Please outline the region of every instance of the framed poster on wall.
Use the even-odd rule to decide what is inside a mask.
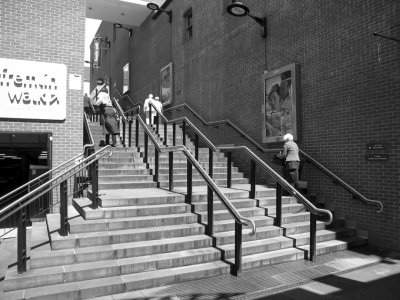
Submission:
[[[173,79],[172,76],[172,62],[169,63],[169,64],[164,67],[160,70],[160,99],[163,106],[169,104],[173,103],[172,94]]]
[[[293,63],[276,70],[267,73],[263,75],[263,89],[264,99],[262,107],[263,120],[262,125],[262,139],[263,143],[267,143],[280,142],[285,134],[291,133],[296,141],[298,138],[298,98],[299,86],[298,65]]]

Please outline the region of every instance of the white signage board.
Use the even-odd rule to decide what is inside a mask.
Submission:
[[[23,119],[66,120],[66,93],[67,71],[66,65],[60,64],[41,62],[10,59],[0,58],[0,118]]]

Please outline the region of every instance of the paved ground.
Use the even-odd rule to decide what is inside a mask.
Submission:
[[[340,300],[400,300],[400,253],[380,253],[369,247],[362,247],[352,251],[348,250],[318,257],[317,262],[301,261],[296,261],[245,272],[244,271],[239,279],[231,276],[224,276],[150,289],[138,292],[134,292],[111,296],[95,298],[99,300],[133,299],[142,300],[156,299],[161,300],[224,300],[228,299],[237,300],[251,299],[264,300]]]

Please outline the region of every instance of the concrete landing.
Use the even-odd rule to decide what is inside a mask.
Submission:
[[[303,261],[295,261],[244,272],[239,278],[227,275],[156,288],[93,299],[100,300],[134,299],[139,300],[161,299],[166,300],[220,300],[224,299],[241,300],[249,299],[266,300],[371,300],[381,299],[390,300],[400,300],[400,254],[386,255],[366,246],[355,250],[346,250],[317,257],[317,262]]]

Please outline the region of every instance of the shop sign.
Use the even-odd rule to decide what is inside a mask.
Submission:
[[[55,120],[65,120],[66,116],[66,92],[67,70],[66,65],[53,63],[0,58],[0,101],[1,105],[0,114],[0,118],[15,119],[32,119]]]

